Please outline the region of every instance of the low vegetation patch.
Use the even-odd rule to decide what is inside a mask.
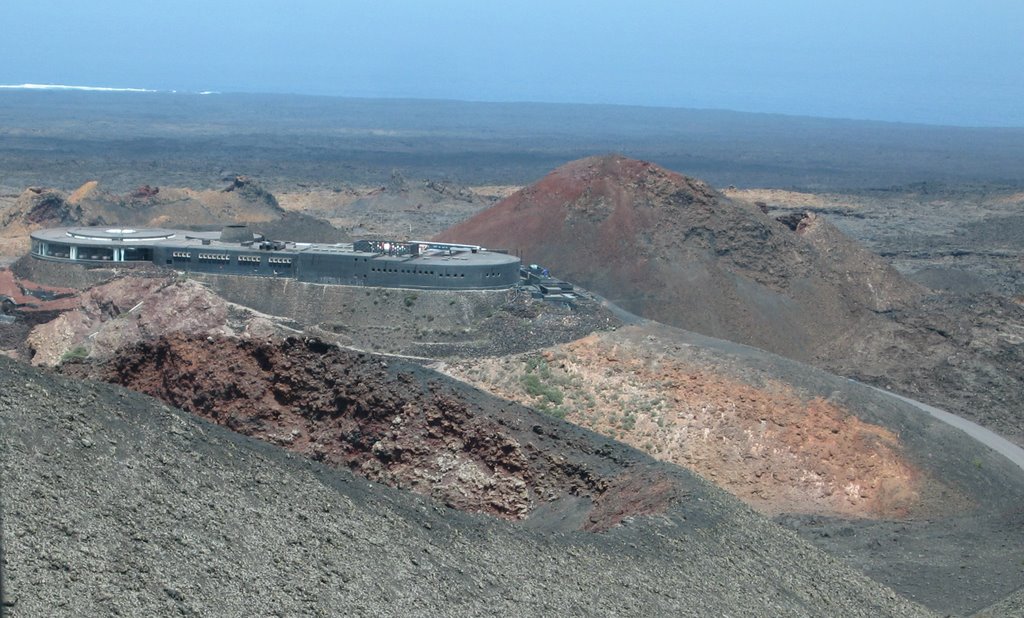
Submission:
[[[569,411],[564,406],[565,396],[560,387],[565,386],[566,380],[553,374],[547,360],[538,356],[532,356],[527,359],[524,374],[521,379],[522,386],[527,395],[534,400],[534,407],[544,413],[563,419]]]
[[[83,346],[77,346],[71,349],[70,349],[63,354],[61,358],[61,363],[76,360],[82,360],[88,357],[89,352],[87,348]]]

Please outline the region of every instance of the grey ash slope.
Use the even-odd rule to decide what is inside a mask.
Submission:
[[[318,466],[115,387],[66,380],[0,358],[0,433],[6,589],[11,617],[77,615],[525,615],[929,615],[921,609],[806,544],[683,471],[670,469],[691,494],[666,515],[637,518],[604,534],[548,532],[447,510],[429,501]],[[631,455],[638,465],[649,463],[640,454]]]

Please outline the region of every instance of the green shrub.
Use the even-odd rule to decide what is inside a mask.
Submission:
[[[522,379],[523,386],[527,393],[532,397],[541,397],[548,403],[558,406],[564,402],[564,396],[562,392],[554,387],[544,383],[538,375],[533,373],[527,373]]]
[[[88,357],[89,351],[83,346],[77,346],[63,353],[60,361],[63,362],[74,360],[82,360]]]

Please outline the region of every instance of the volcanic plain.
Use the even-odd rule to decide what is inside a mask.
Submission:
[[[80,98],[82,130],[69,132],[53,120],[69,109],[48,93],[32,101],[12,96],[0,146],[0,224],[2,366],[3,607],[11,616],[148,614],[471,615],[493,614],[1010,615],[1023,611],[1024,473],[1005,458],[921,411],[849,377],[943,407],[1024,444],[1024,290],[1021,286],[1023,194],[1010,175],[1024,150],[1012,131],[994,140],[968,139],[975,160],[957,169],[941,156],[946,129],[912,131],[838,122],[821,168],[808,163],[818,125],[810,121],[599,109],[577,111],[460,106],[461,126],[447,126],[448,112],[424,103],[419,125],[382,132],[372,103],[206,99],[190,112],[200,131],[151,122],[176,104],[160,99],[144,115],[117,97]],[[61,269],[24,257],[28,231],[59,224],[211,228],[240,221],[273,238],[336,242],[362,237],[457,240],[514,252],[578,286],[574,302],[548,303],[521,290],[474,294],[375,289],[292,293],[151,269]],[[859,146],[867,137],[904,148],[901,160],[884,162]],[[614,146],[670,165],[619,155],[588,156]],[[102,138],[96,123],[116,113],[123,119]]]

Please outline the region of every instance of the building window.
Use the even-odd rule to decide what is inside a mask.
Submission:
[[[105,247],[95,247],[81,246],[77,248],[77,259],[81,260],[104,261],[109,261],[113,260],[113,249]]]
[[[66,258],[70,258],[70,246],[65,244],[55,243],[45,243],[45,255],[49,257]]]
[[[148,247],[127,247],[123,249],[123,261],[152,261],[153,258],[152,249]]]

